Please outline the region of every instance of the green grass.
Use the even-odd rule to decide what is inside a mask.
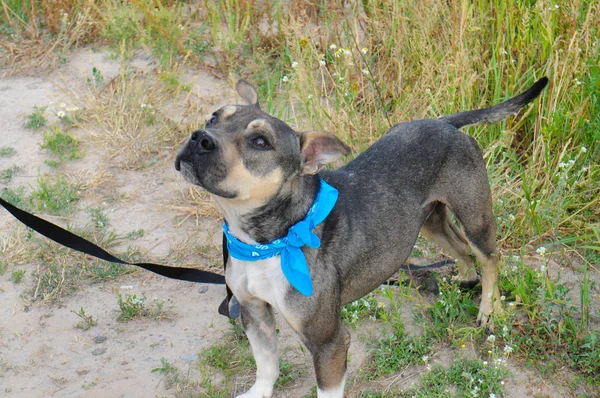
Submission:
[[[89,315],[87,315],[83,307],[81,307],[79,311],[77,311],[71,310],[71,312],[78,316],[80,320],[75,324],[75,328],[81,329],[85,331],[86,331],[95,326],[97,326],[97,321],[93,319],[93,316]]]
[[[23,279],[26,271],[22,269],[17,269],[19,270],[14,270],[11,274],[11,281],[16,284],[19,284]]]
[[[48,121],[44,115],[47,108],[47,106],[40,107],[34,106],[34,111],[30,114],[25,116],[25,120],[24,127],[35,130],[47,125]]]
[[[23,168],[18,166],[13,166],[11,167],[0,171],[0,183],[7,184],[11,182],[16,175],[23,171]]]
[[[42,138],[43,140],[39,147],[46,150],[53,155],[55,159],[51,160],[46,160],[45,162],[52,167],[56,167],[64,161],[80,158],[82,155],[79,148],[79,142],[72,135],[67,132],[63,132],[58,126],[54,125],[44,132]]]
[[[16,150],[14,148],[6,146],[2,147],[0,147],[0,158],[8,158],[13,156],[16,154]]]
[[[44,212],[56,215],[64,215],[72,211],[74,203],[79,199],[80,195],[79,186],[73,183],[63,174],[59,174],[55,176],[39,176],[36,187],[31,191],[31,202],[34,209]]]

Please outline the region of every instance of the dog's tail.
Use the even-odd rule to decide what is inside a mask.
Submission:
[[[524,92],[506,101],[491,107],[487,108],[456,113],[451,115],[440,117],[438,120],[445,122],[457,128],[459,128],[470,125],[481,124],[491,124],[499,122],[512,114],[516,114],[519,110],[539,96],[548,83],[548,77],[543,77],[537,81],[534,85]]]

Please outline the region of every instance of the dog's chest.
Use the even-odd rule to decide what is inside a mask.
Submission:
[[[236,259],[231,256],[226,272],[227,283],[238,300],[242,303],[247,300],[251,300],[257,298],[267,302],[276,308],[282,307],[284,295],[289,285],[281,269],[280,255],[268,259],[251,262]]]

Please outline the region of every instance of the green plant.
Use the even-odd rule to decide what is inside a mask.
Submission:
[[[364,297],[343,306],[341,310],[341,317],[348,325],[357,326],[360,320],[368,317],[371,320],[380,319],[385,307],[384,303],[376,300],[375,296],[371,293]]]
[[[54,125],[44,132],[42,136],[43,140],[39,147],[46,149],[58,159],[51,161],[46,160],[46,164],[55,167],[65,161],[79,158],[82,156],[79,147],[78,141],[70,134],[62,131],[58,126]]]
[[[24,276],[26,271],[22,269],[20,269],[12,271],[11,275],[11,279],[13,283],[17,284],[21,282]]]
[[[109,223],[109,221],[108,216],[104,213],[102,208],[98,207],[99,208],[88,208],[87,211],[90,216],[92,222],[95,227],[100,229],[108,227]]]
[[[66,175],[60,174],[54,177],[48,176],[38,176],[38,186],[34,188],[31,194],[31,203],[36,210],[60,215],[68,213],[72,210],[73,203],[80,198],[79,186],[70,182]]]
[[[71,310],[71,312],[78,316],[81,320],[76,324],[75,323],[75,327],[81,329],[85,331],[89,330],[92,327],[97,326],[97,321],[95,321],[91,315],[87,315],[83,307],[82,306],[78,312]]]
[[[14,156],[16,154],[16,150],[14,148],[6,146],[2,147],[0,147],[0,158],[6,158]]]
[[[145,310],[145,304],[146,298],[144,297],[139,298],[135,295],[126,295],[125,299],[119,292],[118,292],[117,297],[119,308],[114,311],[118,313],[117,321],[124,322],[128,321],[142,315]]]
[[[13,166],[11,167],[0,171],[0,183],[7,184],[12,181],[15,175],[21,172],[22,172],[23,168],[18,166]]]
[[[48,122],[44,115],[47,108],[47,106],[40,107],[34,106],[33,113],[25,116],[25,122],[24,127],[35,130],[48,124]]]

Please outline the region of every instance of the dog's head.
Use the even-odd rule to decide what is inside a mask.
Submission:
[[[227,105],[215,112],[207,122],[205,128],[195,131],[176,157],[175,168],[181,172],[186,180],[202,187],[212,194],[224,199],[249,202],[259,205],[266,202],[278,192],[284,184],[306,174],[316,174],[323,166],[349,153],[349,148],[331,133],[315,131],[309,132],[296,132],[284,122],[269,115],[260,109],[256,88],[241,79],[236,86],[238,94],[245,100],[246,105]]]

